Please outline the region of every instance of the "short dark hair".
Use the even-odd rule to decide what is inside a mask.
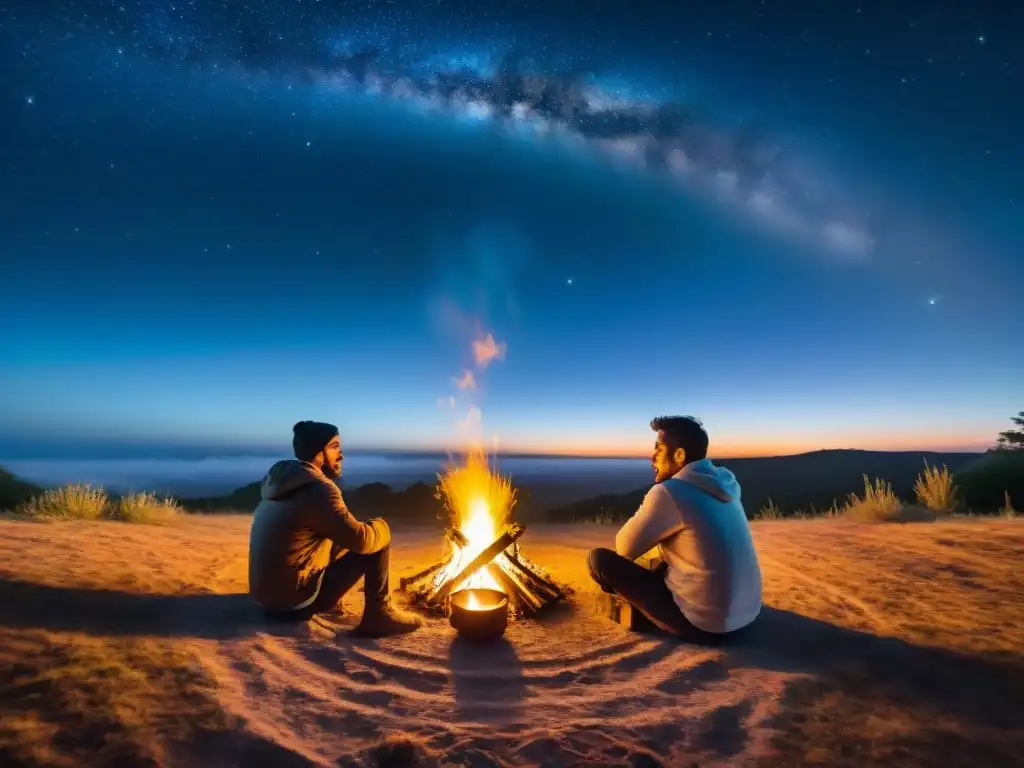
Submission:
[[[651,420],[650,426],[652,430],[656,432],[660,431],[664,433],[666,443],[672,448],[681,448],[685,451],[687,463],[701,460],[707,457],[709,438],[700,420],[690,416],[659,416]]]

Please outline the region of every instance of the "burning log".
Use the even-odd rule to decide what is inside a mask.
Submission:
[[[442,602],[454,591],[482,567],[490,563],[495,557],[501,553],[525,532],[525,528],[514,523],[506,527],[506,528],[498,539],[493,542],[474,558],[460,572],[437,587],[429,598],[429,602]]]
[[[565,595],[559,586],[540,575],[537,571],[530,568],[520,561],[519,557],[505,552],[500,555],[499,564],[506,570],[519,577],[522,582],[534,592],[539,594],[547,601],[553,601],[563,599]]]
[[[529,589],[521,579],[496,564],[491,570],[502,589],[514,601],[521,611],[532,614],[537,612],[544,606],[545,601]]]
[[[408,577],[402,577],[399,581],[401,591],[405,591],[412,585],[425,579],[447,565],[447,560],[441,560],[426,568]],[[450,527],[445,530],[445,536],[448,541],[450,550],[453,541],[459,547],[464,548],[468,546],[468,539],[460,532],[456,529]]]

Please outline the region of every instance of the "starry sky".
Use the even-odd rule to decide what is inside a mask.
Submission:
[[[648,421],[662,412],[700,415],[718,456],[782,453],[833,447],[983,450],[1023,405],[1024,243],[1024,10],[996,2],[743,1],[682,4],[651,0],[554,0],[538,3],[305,0],[23,0],[0,4],[0,367],[0,456],[192,451],[219,453],[286,446],[293,422],[307,417],[337,423],[349,449],[443,449],[479,440],[513,451],[643,455],[652,441]]]

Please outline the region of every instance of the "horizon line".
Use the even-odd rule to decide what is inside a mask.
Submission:
[[[235,447],[222,450],[210,450],[213,446],[137,446],[143,450],[133,454],[108,452],[110,448],[128,449],[129,445],[108,446],[108,451],[99,450],[100,455],[92,455],[57,453],[48,456],[33,450],[22,456],[0,454],[0,467],[7,461],[60,461],[209,460],[240,458],[292,457],[292,450],[267,446],[247,448]],[[891,448],[825,447],[761,452],[741,451],[719,454],[710,451],[707,457],[717,461],[781,458],[828,452],[965,454],[983,454],[993,446],[953,447],[897,447]],[[524,450],[497,451],[489,450],[487,454],[490,458],[526,459],[650,460],[650,452],[599,452]],[[466,454],[466,449],[414,448],[386,448],[366,446],[348,448],[345,453],[354,456],[379,456],[393,458],[442,458]],[[22,451],[11,451],[17,455]]]

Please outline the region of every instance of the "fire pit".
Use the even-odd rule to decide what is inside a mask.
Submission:
[[[466,603],[474,592],[483,605],[494,605],[493,611],[503,612],[510,618],[535,614],[546,606],[560,601],[568,597],[568,589],[558,584],[521,552],[518,541],[527,529],[509,519],[516,496],[508,480],[491,472],[485,452],[477,451],[469,454],[464,465],[452,468],[439,477],[439,496],[448,508],[452,524],[445,532],[441,560],[423,571],[400,580],[400,589],[410,595],[413,602],[427,609],[450,617],[453,627],[459,621],[481,621],[481,616],[456,618],[456,613],[465,614],[472,610]],[[486,598],[490,592],[505,597],[504,609]]]
[[[505,593],[492,589],[465,589],[452,594],[449,602],[450,612],[450,623],[462,637],[473,642],[485,642],[495,640],[503,635],[507,626],[509,601]]]

